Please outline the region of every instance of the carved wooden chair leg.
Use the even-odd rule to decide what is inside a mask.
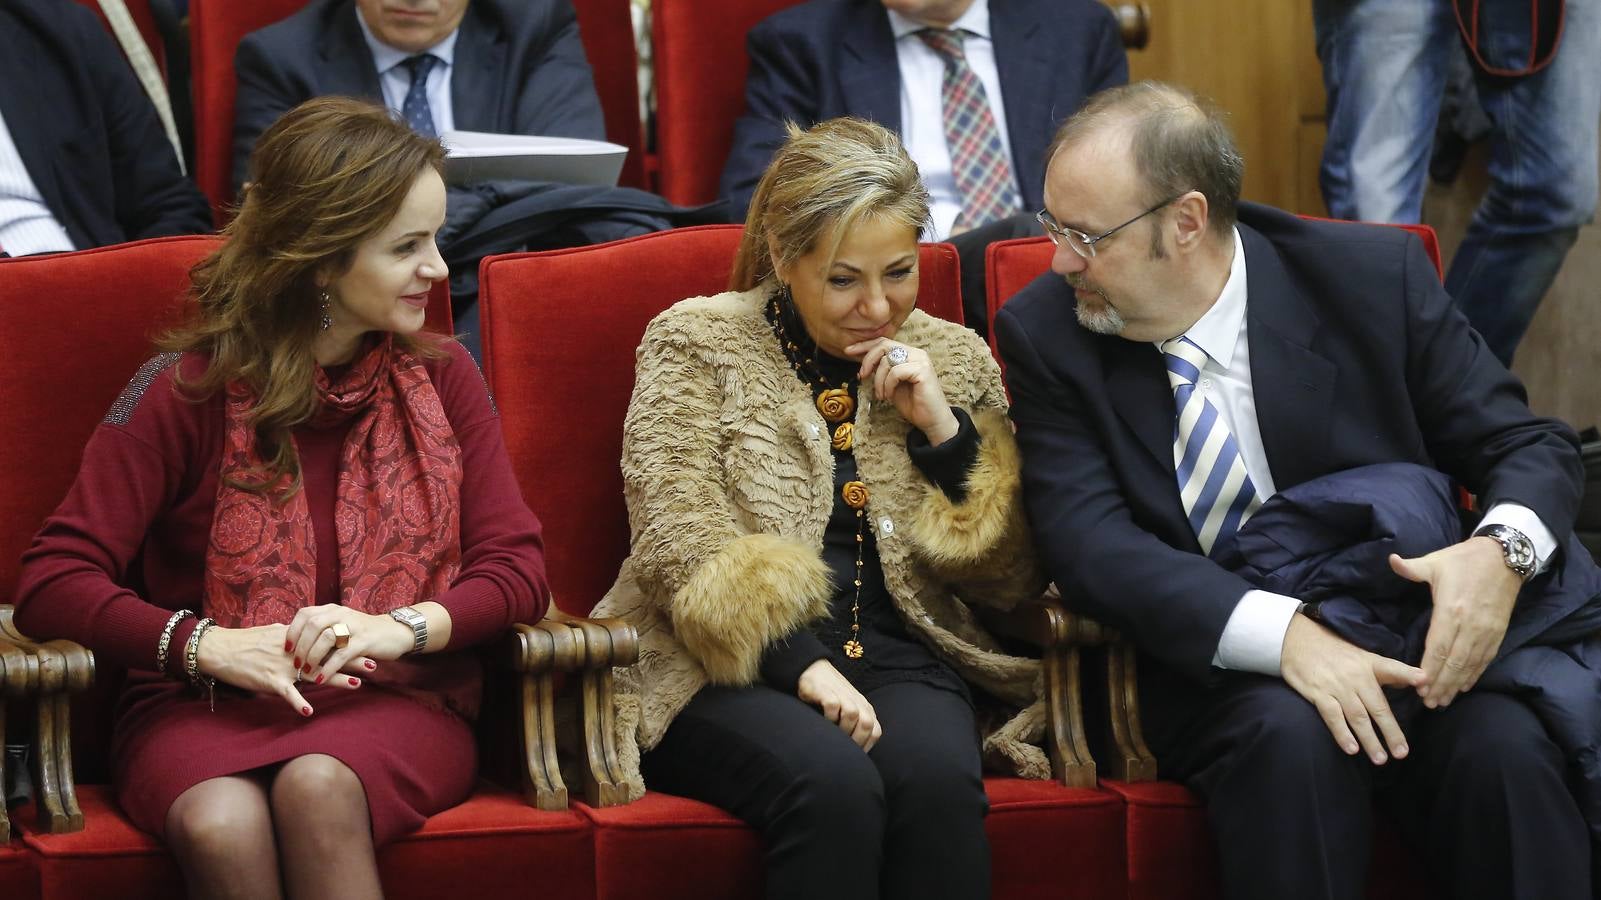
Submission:
[[[620,805],[627,802],[626,790],[621,775],[622,770],[615,747],[614,691],[611,664],[615,654],[611,634],[605,626],[588,620],[570,620],[568,624],[581,634],[585,649],[585,664],[580,676],[581,707],[585,754],[584,780],[586,801],[592,806],[601,807]]]
[[[521,678],[524,763],[523,767],[525,799],[532,805],[543,810],[563,810],[568,808],[568,792],[560,772],[557,753],[554,705],[555,675],[552,671],[539,674],[526,674]]]
[[[62,829],[58,833],[77,832],[84,828],[84,817],[76,797],[72,756],[70,695],[64,692],[48,697],[42,697],[39,703],[52,705],[55,729],[54,744],[57,793],[64,818]]]
[[[1110,726],[1107,756],[1111,761],[1112,777],[1128,782],[1153,781],[1157,776],[1156,760],[1144,741],[1140,722],[1136,670],[1136,650],[1132,644],[1116,641],[1107,646],[1107,683]]]
[[[70,819],[60,798],[55,724],[57,708],[50,697],[41,696],[36,700],[35,767],[35,798],[38,825],[42,831],[52,834],[66,833],[72,830]]]
[[[1096,764],[1090,752],[1084,728],[1081,705],[1076,699],[1081,695],[1080,672],[1080,650],[1074,646],[1062,646],[1045,651],[1042,657],[1048,707],[1056,713],[1048,717],[1048,747],[1053,773],[1059,782],[1068,787],[1094,787],[1097,779]]]

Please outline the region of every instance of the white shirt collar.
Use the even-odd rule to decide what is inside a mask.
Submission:
[[[379,40],[371,30],[358,9],[356,15],[360,29],[371,52],[377,72],[381,76],[413,56],[420,55],[400,50]],[[453,65],[454,46],[459,32],[459,27],[433,46],[419,52],[431,54],[436,57],[447,67]]]
[[[966,32],[987,40],[991,39],[990,18],[988,10],[988,0],[975,0],[968,10],[952,25],[950,29]],[[886,10],[894,36],[897,40],[922,30],[930,26],[912,20],[894,10]]]
[[[1184,335],[1208,354],[1211,360],[1226,371],[1230,369],[1247,309],[1247,281],[1243,243],[1237,228],[1232,230],[1234,250],[1228,278],[1216,302]]]

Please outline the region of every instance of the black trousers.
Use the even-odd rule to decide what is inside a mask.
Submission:
[[[1226,898],[1363,898],[1371,846],[1374,801],[1395,816],[1410,846],[1423,855],[1438,888],[1455,899],[1591,900],[1591,851],[1588,830],[1569,788],[1567,763],[1529,707],[1507,695],[1480,692],[1460,695],[1449,708],[1423,711],[1405,730],[1411,755],[1377,768],[1363,755],[1349,757],[1340,751],[1314,708],[1279,679],[1231,672],[1218,687],[1180,703],[1147,703],[1147,732],[1165,774],[1183,780],[1203,796],[1218,849]]]
[[[867,693],[884,731],[871,753],[863,753],[840,728],[794,696],[761,685],[745,688],[705,687],[672,722],[661,743],[642,758],[643,773],[650,788],[720,806],[762,832],[765,844],[767,899],[896,900],[983,900],[990,892],[990,852],[983,824],[988,805],[982,782],[979,745],[972,710],[962,696],[922,683],[897,683]]]
[[[988,338],[988,326],[986,290],[987,276],[985,257],[988,245],[995,242],[1017,238],[1043,236],[1044,231],[1035,218],[1033,210],[1014,215],[947,238],[957,249],[960,264],[961,286],[965,324],[982,336]]]

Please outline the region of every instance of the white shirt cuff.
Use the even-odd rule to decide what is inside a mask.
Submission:
[[[1499,524],[1514,528],[1528,537],[1533,545],[1537,561],[1536,572],[1544,572],[1557,548],[1557,543],[1554,535],[1531,509],[1520,504],[1511,502],[1500,502],[1488,511],[1475,531],[1475,535],[1487,526]]]
[[[1249,590],[1240,599],[1226,624],[1212,662],[1215,667],[1274,676],[1280,675],[1282,643],[1292,618],[1300,607],[1300,601],[1288,596],[1260,590]]]

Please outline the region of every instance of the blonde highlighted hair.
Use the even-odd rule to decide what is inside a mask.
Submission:
[[[729,285],[732,290],[747,290],[774,278],[774,252],[779,266],[787,268],[827,239],[831,241],[827,256],[831,260],[846,232],[863,220],[878,218],[903,224],[921,233],[929,218],[929,199],[917,168],[895,133],[869,121],[846,117],[824,121],[804,131],[791,122],[786,124],[787,138],[764,173],[754,193]]]
[[[288,433],[317,413],[313,342],[319,333],[324,286],[349,269],[359,245],[386,227],[396,216],[418,177],[427,171],[443,172],[444,149],[437,139],[420,137],[388,110],[367,102],[343,97],[322,97],[305,102],[285,114],[263,133],[250,158],[248,188],[235,218],[222,230],[227,241],[192,269],[192,293],[198,304],[194,318],[158,341],[164,351],[198,351],[210,357],[206,371],[192,382],[179,382],[190,396],[205,398],[237,381],[248,387],[256,399],[248,417],[256,432],[265,478],[238,486],[260,491],[289,475],[288,497],[298,489],[301,469]],[[395,335],[398,345],[430,357],[440,352],[428,339]]]

